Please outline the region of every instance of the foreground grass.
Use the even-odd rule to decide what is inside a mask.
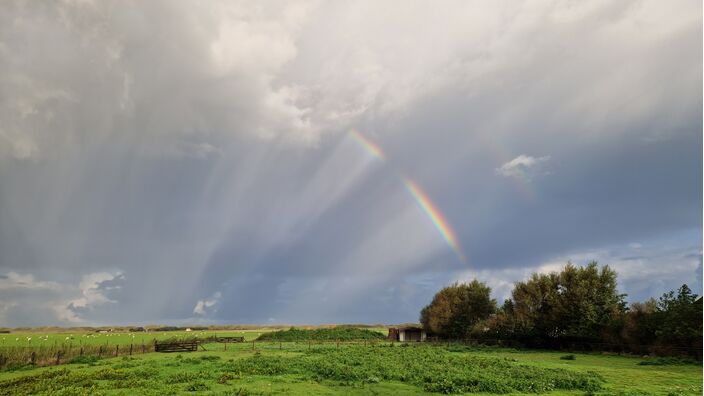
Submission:
[[[262,343],[252,349],[250,345],[230,345],[226,352],[217,344],[207,345],[209,351],[179,355],[167,354],[149,354],[137,357],[112,359],[31,370],[0,373],[0,395],[45,394],[67,395],[88,394],[127,395],[136,394],[202,394],[225,395],[272,394],[330,395],[335,394],[421,394],[429,392],[448,393],[477,392],[487,394],[561,394],[644,395],[649,394],[672,395],[702,394],[702,375],[700,365],[638,365],[643,359],[615,356],[576,354],[574,360],[561,360],[561,353],[510,350],[491,348],[441,347],[418,344],[365,346],[359,345],[321,345]]]

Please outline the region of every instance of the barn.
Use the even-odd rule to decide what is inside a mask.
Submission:
[[[393,327],[389,328],[388,333],[388,339],[393,341],[406,342],[421,342],[426,340],[426,333],[424,329],[420,326],[409,325],[407,326]]]

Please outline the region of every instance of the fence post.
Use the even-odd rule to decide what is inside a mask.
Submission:
[[[130,344],[129,354],[131,357],[133,349],[133,344]]]
[[[339,338],[336,342],[336,349],[339,349]]]
[[[116,356],[115,354],[116,358],[119,354],[119,345],[120,344],[116,345]]]
[[[98,357],[100,358],[102,354],[102,345],[99,345]]]
[[[255,341],[253,338],[252,343],[252,349],[254,352],[255,348]]]
[[[33,367],[36,363],[36,352],[34,351],[32,351],[30,361],[31,365],[33,365]]]
[[[60,363],[61,353],[60,349],[58,352],[57,350],[56,359],[56,365],[59,365]]]
[[[224,350],[227,351],[227,341],[222,342],[224,343]]]
[[[83,346],[81,346],[80,349],[80,356],[83,356],[84,352]]]

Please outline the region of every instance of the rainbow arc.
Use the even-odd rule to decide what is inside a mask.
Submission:
[[[455,253],[461,262],[466,264],[467,260],[456,234],[450,224],[446,219],[440,209],[434,204],[430,198],[420,187],[416,182],[402,174],[401,178],[406,188],[417,203],[448,245]],[[351,129],[350,134],[354,139],[363,149],[374,157],[386,162],[387,157],[379,145],[355,129]]]

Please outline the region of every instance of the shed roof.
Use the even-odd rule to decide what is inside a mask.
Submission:
[[[398,329],[399,331],[416,330],[420,331],[423,330],[423,327],[419,325],[402,325],[404,326],[399,326]]]

